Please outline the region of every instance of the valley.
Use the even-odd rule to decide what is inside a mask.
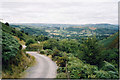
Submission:
[[[118,27],[117,25],[107,24],[92,24],[80,25],[60,24],[31,24],[27,23],[29,24],[25,23],[27,24],[11,24],[11,26],[16,28],[22,31],[29,33],[29,34],[37,36],[41,34],[51,38],[62,39],[66,38],[69,39],[79,39],[87,37],[86,38],[89,36],[90,38],[90,36],[94,36],[95,35],[98,39],[102,39],[107,37],[110,36],[110,35],[115,33],[118,32]]]
[[[119,77],[119,64],[118,35],[118,29],[117,25],[107,24],[97,24],[81,25],[77,25],[49,24],[12,24],[8,25],[8,23],[2,23],[2,38],[3,38],[2,42],[3,46],[2,59],[4,63],[2,65],[3,69],[2,70],[3,74],[2,78],[20,78],[26,75],[27,78],[43,78],[72,79],[118,79]],[[26,70],[27,74],[22,75]],[[23,47],[21,46],[24,45]],[[56,68],[57,65],[57,70]],[[33,77],[31,76],[34,75]]]

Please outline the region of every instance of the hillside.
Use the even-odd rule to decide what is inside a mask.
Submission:
[[[23,71],[27,69],[30,65],[32,65],[35,60],[34,61],[34,57],[30,56],[31,55],[25,54],[26,53],[22,50],[22,46],[17,39],[25,40],[27,40],[25,39],[30,37],[25,34],[9,26],[4,24],[3,22],[2,24],[2,78],[20,78],[21,76]]]
[[[32,35],[42,35],[47,36],[51,38],[51,37],[59,39],[66,39],[64,38],[73,39],[79,39],[90,36],[96,35],[99,40],[100,38],[100,40],[105,38],[117,32],[118,32],[118,27],[117,25],[107,24],[89,24],[81,25],[65,24],[47,24],[31,23],[21,24],[23,23],[19,24],[11,24],[12,27],[20,29],[20,30],[28,33]]]
[[[107,48],[118,48],[118,41],[119,43],[118,36],[119,38],[118,33],[118,32],[114,34],[109,37],[107,37],[107,39],[102,40],[101,39],[100,44],[102,44]]]
[[[18,47],[10,46],[13,43],[17,43],[19,42],[15,40],[17,39],[18,41],[20,37],[20,39],[25,41],[26,47],[25,51],[36,51],[36,53],[50,57],[56,63],[58,67],[57,71],[57,75],[56,78],[62,78],[83,79],[118,79],[119,75],[118,73],[119,69],[119,60],[119,54],[117,45],[118,43],[118,30],[107,28],[106,27],[102,28],[98,27],[80,27],[76,26],[64,27],[52,27],[49,25],[50,27],[39,27],[37,31],[36,28],[33,27],[35,26],[29,27],[29,25],[25,26],[22,25],[22,27],[18,25],[13,25],[18,27],[11,27],[3,24],[3,29],[6,34],[11,35],[10,38],[13,37],[9,42],[8,38],[9,40],[8,35],[4,40],[5,44],[9,43],[7,47],[6,45],[4,48],[9,50],[5,51],[6,52],[12,50],[12,51],[16,50],[20,52],[22,51],[24,53],[20,53],[23,55],[23,54],[27,56],[27,57],[30,55],[27,55],[21,50],[21,46],[19,50]],[[48,37],[45,36],[40,33],[41,34],[33,35],[39,32],[39,29],[42,30],[42,28],[43,28],[44,31],[48,32]],[[30,63],[27,61],[31,61],[31,59],[32,58],[28,58],[30,60],[26,60],[27,58],[25,58],[23,59],[26,63],[23,65],[27,65],[26,62]],[[45,75],[47,74],[46,67],[45,67],[42,72],[46,72]],[[39,73],[39,67],[37,67],[35,71]],[[26,29],[29,29],[27,35],[25,32]],[[11,72],[12,72],[17,68],[13,69],[15,67],[13,67]],[[46,64],[45,65],[49,63],[43,61],[45,61],[45,60],[42,61]],[[15,61],[10,64],[16,64]],[[101,36],[103,36],[103,39],[99,38]],[[104,36],[100,34],[108,35],[106,36]],[[24,32],[23,30],[21,31],[22,28],[24,28]],[[40,59],[42,59],[38,56],[35,57],[37,57]],[[19,65],[20,66],[24,67],[25,66]],[[82,39],[80,38],[82,35]],[[21,58],[17,58],[18,60]],[[43,60],[39,60],[37,61],[41,61]],[[96,36],[94,35],[95,33],[96,35]],[[57,38],[60,37],[60,39]],[[10,53],[13,54],[13,53],[14,52]],[[19,56],[20,55],[16,56],[19,57]],[[17,62],[16,58],[15,59]]]
[[[17,37],[21,39],[19,40],[23,40],[26,41],[30,38],[33,38],[33,36],[28,35],[28,33],[23,32],[19,30],[17,30],[17,29],[10,26],[8,26],[3,23],[2,24],[2,30],[5,32]]]

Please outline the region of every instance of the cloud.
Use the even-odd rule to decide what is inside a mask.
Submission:
[[[94,1],[96,0],[91,0],[91,2],[88,2],[88,0],[86,0],[83,2],[82,2],[83,0],[48,0],[36,0],[36,2],[33,2],[33,0],[11,0],[11,2],[8,0],[2,0],[1,6],[0,9],[2,16],[0,14],[0,18],[2,18],[6,21],[13,23],[20,23],[18,22],[24,23],[22,22],[31,23],[56,23],[73,24],[80,24],[97,23],[110,23],[117,24],[118,20],[117,17],[118,19],[117,13],[118,15],[118,11],[117,6],[118,8],[117,1],[119,0],[102,0],[99,2]]]
[[[118,2],[120,0],[34,0],[36,1],[32,0],[1,0],[1,2],[49,2],[47,3],[52,2]]]

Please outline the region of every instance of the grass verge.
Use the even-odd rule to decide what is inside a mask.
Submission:
[[[21,55],[18,65],[11,64],[9,67],[12,69],[8,70],[3,70],[2,73],[2,78],[5,78],[3,79],[8,78],[6,79],[11,78],[21,78],[23,76],[23,72],[29,67],[33,65],[35,63],[35,59],[32,55],[31,57],[29,54],[22,53],[24,52],[22,50]]]

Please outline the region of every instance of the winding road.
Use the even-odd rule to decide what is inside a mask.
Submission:
[[[31,55],[35,57],[36,61],[35,65],[34,65],[30,67],[25,71],[26,73],[25,77],[23,78],[56,78],[56,72],[57,74],[56,70],[57,72],[57,67],[56,63],[52,61],[49,57],[39,54],[36,52],[27,51],[26,53]]]

